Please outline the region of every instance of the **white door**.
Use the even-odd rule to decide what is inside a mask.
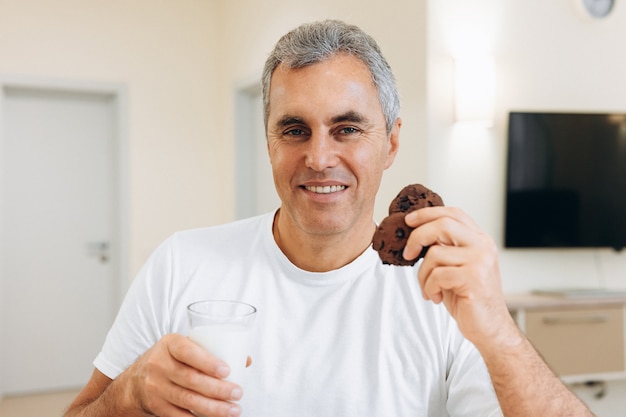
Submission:
[[[82,386],[88,379],[93,369],[92,363],[113,320],[116,307],[117,288],[115,252],[117,223],[116,112],[115,95],[5,87],[0,93],[4,93],[0,150],[0,198],[1,204],[0,253],[1,261],[0,368],[3,385],[0,390],[5,395],[54,390]]]
[[[238,116],[236,148],[236,181],[237,199],[236,210],[237,218],[243,218],[275,210],[281,205],[273,182],[272,169],[268,156],[264,125],[261,90],[257,86],[239,91],[237,97],[237,110]]]

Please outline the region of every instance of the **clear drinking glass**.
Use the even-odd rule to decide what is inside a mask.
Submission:
[[[227,363],[231,370],[230,374],[226,379],[243,387],[247,359],[250,353],[250,334],[253,328],[257,309],[253,306],[239,301],[221,300],[205,300],[192,303],[187,308],[191,331],[189,335],[190,339],[202,346],[210,353]]]

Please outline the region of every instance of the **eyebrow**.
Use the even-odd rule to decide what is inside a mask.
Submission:
[[[304,122],[302,118],[296,116],[286,115],[277,121],[276,126],[279,127],[283,127],[295,124],[303,124]]]
[[[363,114],[355,111],[349,111],[338,115],[331,118],[331,123],[334,124],[346,122],[357,123],[364,123],[368,120]],[[297,124],[306,124],[304,120],[301,117],[289,115],[286,115],[279,119],[275,125],[277,127],[283,127],[292,125]]]
[[[334,124],[344,122],[362,123],[367,120],[365,116],[358,112],[354,111],[349,111],[339,115],[332,118],[331,121]]]
[[[329,120],[334,124],[335,123],[349,122],[358,123],[362,123],[367,120],[361,113],[354,111],[348,111],[348,112],[340,114]],[[276,124],[276,126],[286,126],[294,124],[301,124],[305,122],[301,117],[288,115],[284,115]]]

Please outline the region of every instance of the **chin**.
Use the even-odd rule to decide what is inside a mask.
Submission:
[[[305,222],[301,224],[302,229],[311,234],[318,235],[331,235],[341,233],[347,228],[347,223],[337,216],[328,214],[320,217],[310,217],[306,218]]]

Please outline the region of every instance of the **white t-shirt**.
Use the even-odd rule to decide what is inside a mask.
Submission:
[[[253,335],[252,366],[248,368],[241,405],[245,416],[264,417],[465,416],[502,416],[485,364],[474,346],[463,338],[453,320],[443,306],[423,301],[417,281],[417,267],[384,266],[371,247],[351,263],[337,270],[321,273],[308,272],[295,267],[276,245],[272,233],[273,212],[269,214],[224,225],[176,233],[159,246],[133,282],[116,320],[94,365],[108,377],[115,378],[158,340],[168,333],[190,334],[185,306],[200,299],[236,299],[256,306],[258,311]]]

